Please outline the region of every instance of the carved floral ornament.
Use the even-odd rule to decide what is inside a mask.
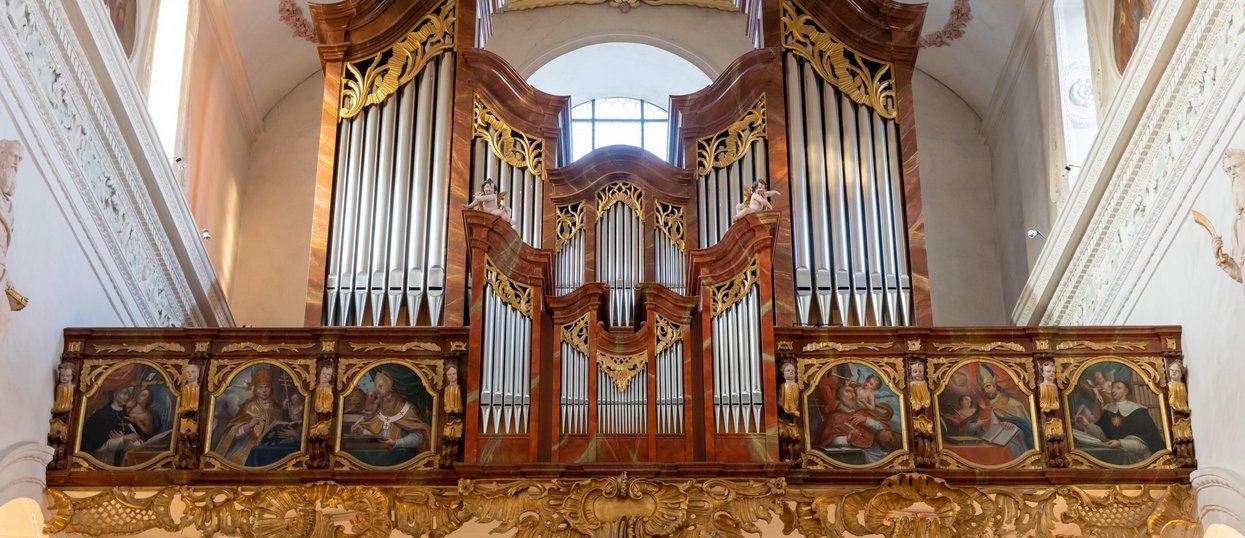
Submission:
[[[473,138],[486,140],[489,148],[497,157],[513,167],[528,169],[534,176],[544,178],[545,174],[543,146],[543,140],[517,130],[499,116],[479,95],[475,95],[473,103]]]
[[[555,219],[555,228],[556,234],[555,251],[560,251],[563,246],[567,242],[573,238],[583,229],[585,222],[585,211],[583,202],[575,202],[571,204],[556,206]]]
[[[783,5],[782,27],[784,49],[806,59],[814,70],[826,81],[832,84],[858,104],[874,108],[882,118],[896,119],[897,113],[893,64],[863,54],[853,50],[829,33],[794,2],[786,1]]]
[[[344,119],[354,117],[367,106],[382,103],[400,87],[414,79],[432,59],[442,52],[453,49],[456,18],[456,0],[447,0],[423,18],[408,32],[392,46],[372,57],[347,63],[343,74],[339,118]]]
[[[638,219],[644,221],[644,192],[636,185],[629,182],[615,182],[607,185],[597,192],[596,196],[597,208],[597,220],[603,218],[607,210],[616,203],[623,203],[632,208],[635,212]]]
[[[602,353],[598,353],[597,363],[599,368],[612,380],[619,392],[625,392],[635,377],[641,373],[645,368],[648,358],[646,353],[642,352],[633,355],[621,356]]]
[[[203,535],[240,535],[268,538],[291,536],[389,536],[395,531],[415,536],[441,536],[459,529],[466,523],[497,524],[494,533],[516,532],[519,537],[549,536],[552,528],[567,536],[737,536],[760,531],[756,523],[778,519],[786,531],[809,537],[854,536],[1050,536],[1080,532],[1087,536],[1173,536],[1194,530],[1195,504],[1190,485],[1153,486],[961,487],[927,475],[908,473],[893,475],[877,486],[791,487],[782,478],[745,480],[703,479],[666,480],[620,476],[577,480],[461,481],[458,486],[345,486],[334,483],[246,488],[173,486],[143,490],[116,488],[91,495],[50,489],[47,494],[48,518],[43,532],[100,535],[135,534],[155,528],[169,532],[194,530]]]
[[[666,203],[659,200],[655,202],[656,219],[655,224],[656,229],[669,239],[680,252],[685,252],[685,231],[684,222],[685,210],[684,206]]]
[[[766,138],[766,97],[763,93],[744,114],[724,131],[697,140],[697,174],[704,177],[714,169],[724,168],[744,157],[754,141]],[[751,193],[750,188],[746,192]]]
[[[486,255],[485,260],[485,272],[487,284],[502,301],[519,311],[522,315],[529,318],[533,316],[533,295],[531,287],[514,281],[504,275],[491,258]]]
[[[754,256],[747,267],[737,275],[724,283],[716,285],[711,288],[711,315],[715,317],[719,315],[748,295],[759,278],[759,258]]]

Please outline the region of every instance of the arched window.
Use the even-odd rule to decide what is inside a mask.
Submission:
[[[666,110],[644,100],[624,97],[613,97],[589,100],[571,108],[572,123],[573,159],[577,160],[591,151],[604,146],[619,144],[641,147],[666,160],[669,123],[669,116]]]

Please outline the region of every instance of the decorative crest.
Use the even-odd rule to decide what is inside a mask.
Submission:
[[[808,60],[814,70],[825,80],[835,85],[838,89],[857,103],[875,109],[880,116],[894,120],[897,115],[894,72],[892,63],[876,59],[853,50],[830,34],[793,2],[788,1],[783,4],[782,28],[784,49]]]
[[[726,282],[712,287],[711,314],[715,317],[741,300],[749,293],[759,277],[759,263],[758,258],[754,256],[747,267],[737,275]]]
[[[643,352],[628,356],[617,356],[604,353],[598,353],[598,367],[608,375],[620,392],[624,392],[636,375],[643,371],[647,362],[647,355]]]
[[[347,119],[355,116],[367,106],[382,103],[399,88],[413,79],[421,72],[428,62],[442,52],[453,49],[456,15],[455,0],[448,0],[424,17],[394,45],[370,58],[346,63],[342,84],[339,119]]]
[[[532,318],[532,287],[513,281],[504,274],[486,254],[485,261],[485,271],[487,284],[500,299],[528,318]]]
[[[635,184],[628,182],[617,182],[607,185],[596,193],[597,209],[597,220],[600,220],[612,205],[619,202],[625,203],[633,209],[640,220],[644,220],[644,195],[642,190]]]
[[[729,165],[742,158],[747,152],[753,142],[766,137],[766,100],[763,93],[742,116],[724,131],[703,138],[697,141],[697,174],[701,176],[707,175],[715,168],[721,168]]]
[[[515,129],[497,115],[479,95],[474,95],[472,137],[486,140],[490,149],[496,156],[512,166],[529,170],[535,176],[543,178],[545,174],[543,148],[543,140]]]

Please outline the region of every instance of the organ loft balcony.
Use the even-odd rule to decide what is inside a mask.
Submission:
[[[1195,466],[1180,327],[933,327],[911,85],[924,7],[881,0],[843,0],[844,10],[813,1],[742,1],[757,46],[697,93],[670,97],[667,154],[613,145],[571,160],[570,100],[534,89],[501,58],[476,46],[487,38],[488,2],[350,0],[312,6],[325,80],[305,328],[67,329],[52,417],[48,532],[95,535],[164,531],[247,536],[444,535],[488,528],[521,536],[701,536],[782,533],[807,536],[1172,535],[1193,531],[1189,475]]]

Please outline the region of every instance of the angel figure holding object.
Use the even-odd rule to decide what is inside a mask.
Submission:
[[[508,193],[496,193],[496,183],[490,178],[484,181],[481,187],[481,191],[476,194],[471,203],[464,207],[468,209],[478,210],[501,217],[513,225],[513,217],[509,208],[503,204]]]
[[[753,213],[766,210],[771,210],[772,206],[769,201],[769,197],[781,194],[777,191],[773,191],[767,190],[767,184],[762,180],[758,180],[753,184],[751,194],[748,200],[744,203],[737,204],[735,208],[735,214],[731,222],[737,221],[747,215]]]

